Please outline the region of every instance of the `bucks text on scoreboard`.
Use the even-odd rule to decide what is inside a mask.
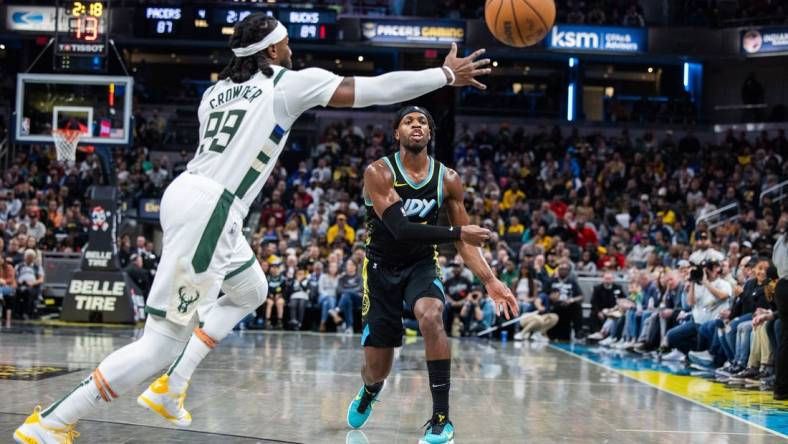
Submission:
[[[57,19],[58,26],[56,34],[55,51],[58,56],[86,56],[105,55],[107,51],[109,20],[109,2],[105,0],[92,0],[90,1],[58,1],[57,13],[65,15],[65,20]]]

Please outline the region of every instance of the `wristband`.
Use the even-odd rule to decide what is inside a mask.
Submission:
[[[448,81],[448,85],[452,85],[456,82],[456,77],[452,69],[445,65],[441,67],[449,74],[450,80]]]

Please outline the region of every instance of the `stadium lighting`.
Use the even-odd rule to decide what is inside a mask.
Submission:
[[[574,121],[575,117],[575,95],[576,81],[577,77],[575,71],[580,59],[576,57],[570,57],[568,61],[568,65],[570,69],[570,79],[572,79],[568,85],[567,94],[567,121]]]
[[[568,87],[568,92],[567,115],[567,121],[574,121],[574,115],[575,87],[575,83],[570,83]]]
[[[364,57],[363,55],[359,55],[357,59],[359,61],[357,62],[362,62],[364,61]]]
[[[683,67],[683,84],[685,91],[689,91],[689,63],[684,62]]]

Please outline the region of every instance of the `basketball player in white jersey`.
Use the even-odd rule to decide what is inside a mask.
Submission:
[[[257,308],[266,299],[267,281],[242,233],[242,223],[249,206],[264,185],[284,147],[291,127],[302,113],[316,106],[361,107],[390,104],[410,100],[447,85],[485,87],[474,78],[490,72],[488,59],[477,60],[483,49],[465,58],[457,58],[454,44],[441,67],[419,71],[398,71],[374,77],[342,77],[316,67],[292,72],[287,32],[277,20],[262,14],[252,14],[236,25],[230,43],[234,56],[220,76],[221,80],[205,92],[198,110],[201,137],[197,151],[186,171],[175,179],[162,196],[160,215],[163,234],[163,255],[145,308],[148,315],[143,337],[106,357],[92,373],[75,388],[43,411],[39,406],[13,434],[17,443],[71,443],[76,436],[76,421],[112,401],[169,365],[165,374],[156,379],[138,399],[138,403],[178,426],[189,426],[192,418],[183,405],[189,380],[196,367],[242,318]],[[489,238],[489,231],[470,225],[461,227],[463,241],[476,245]],[[226,295],[216,300],[221,289]]]

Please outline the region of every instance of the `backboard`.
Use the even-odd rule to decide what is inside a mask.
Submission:
[[[131,124],[133,81],[132,77],[59,74],[18,74],[14,126],[14,138],[17,143],[44,143],[53,142],[52,131],[56,129],[80,129],[83,133],[80,139],[80,144],[91,145],[128,145],[131,141]]]

